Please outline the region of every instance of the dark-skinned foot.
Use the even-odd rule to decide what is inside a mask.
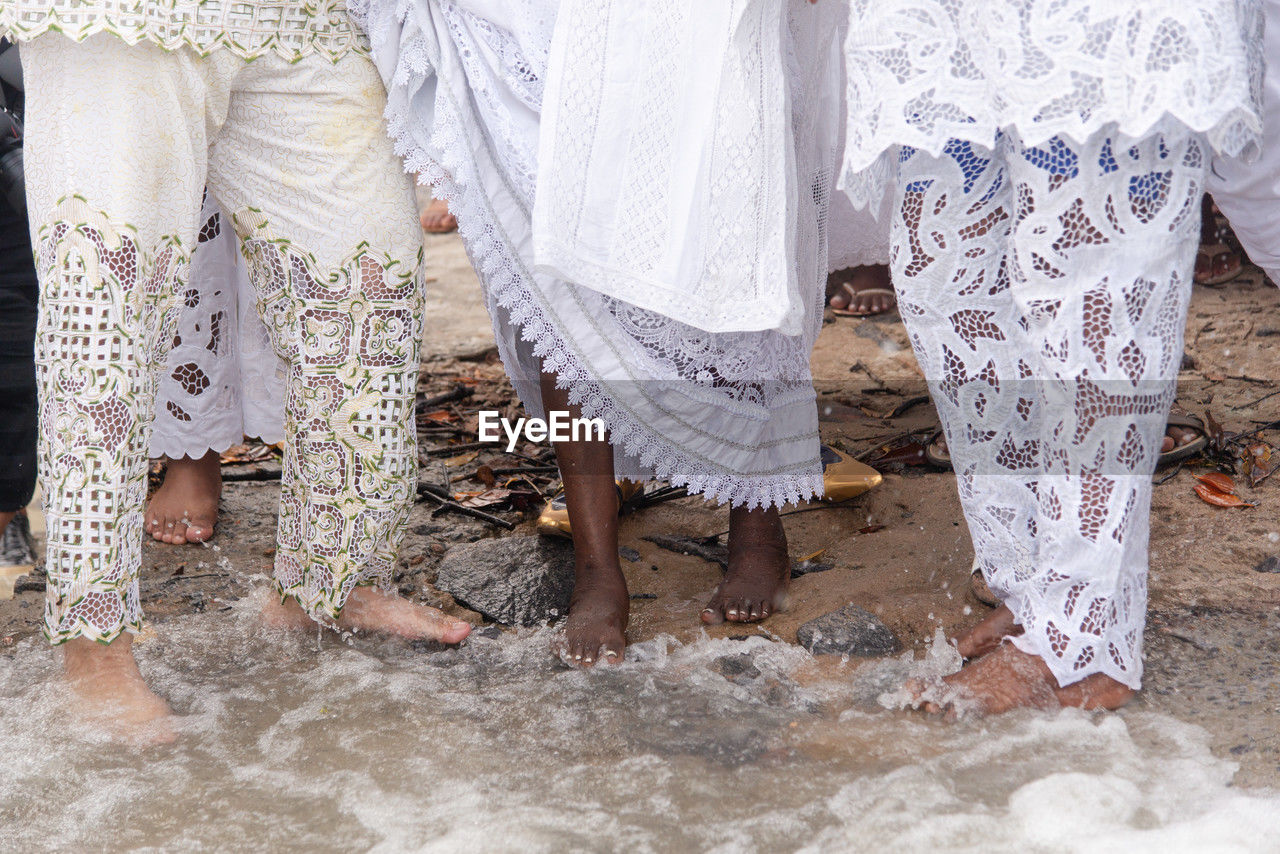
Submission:
[[[626,643],[625,633],[629,620],[630,600],[628,590],[620,566],[608,565],[601,567],[582,567],[577,571],[575,585],[565,626],[565,635],[561,652],[564,660],[572,665],[590,667],[601,661],[611,664],[618,664],[623,660]]]
[[[365,586],[355,588],[348,597],[337,620],[339,629],[374,632],[398,636],[413,640],[432,640],[447,644],[458,644],[470,634],[473,626],[465,621],[448,616],[436,608],[415,603],[401,596]],[[262,611],[264,622],[273,627],[302,630],[314,629],[316,624],[292,597],[281,602],[277,596],[271,594],[267,599]]]
[[[221,478],[220,454],[210,451],[199,459],[183,458],[167,462],[164,482],[149,501],[145,516],[145,529],[155,540],[175,545],[204,542],[213,537],[222,485]]]
[[[726,575],[700,617],[705,624],[718,624],[726,621],[746,623],[761,621],[785,607],[791,568],[787,550],[786,537],[778,510],[750,510],[735,507],[730,514],[730,528],[728,544],[729,561]]]
[[[969,660],[977,658],[994,651],[1003,642],[1005,638],[1022,634],[1022,627],[1016,623],[1014,616],[1007,606],[1000,605],[979,623],[955,639],[957,648],[963,658]]]
[[[1053,709],[1059,707],[1072,707],[1090,710],[1113,710],[1122,707],[1135,695],[1136,691],[1102,674],[1095,674],[1064,688],[1059,686],[1051,671],[1041,658],[1024,652],[1010,643],[1003,643],[990,653],[966,665],[958,672],[943,678],[940,694],[932,690],[933,686],[917,683],[909,687],[920,703],[920,708],[931,714],[945,714],[950,720],[969,715],[985,716],[1004,713],[1019,708]]]
[[[881,265],[859,267],[831,274],[828,283],[828,304],[836,315],[860,317],[871,316],[885,313],[893,309],[896,303],[888,267]]]

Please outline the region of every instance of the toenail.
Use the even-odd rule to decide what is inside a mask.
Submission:
[[[610,650],[606,652],[605,656],[609,658],[614,658],[618,657],[618,652]]]

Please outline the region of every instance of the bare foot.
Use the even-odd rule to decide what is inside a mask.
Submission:
[[[133,743],[146,744],[170,743],[177,737],[173,714],[166,702],[150,690],[143,679],[132,652],[133,637],[124,633],[107,645],[83,638],[76,638],[63,645],[64,675],[75,697],[79,715],[114,736]]]
[[[1090,710],[1100,709],[1115,710],[1126,704],[1137,692],[1106,676],[1095,674],[1062,689],[1043,660],[1020,650],[1006,642],[992,652],[963,667],[960,671],[943,678],[944,697],[930,699],[928,686],[913,686],[922,701],[921,707],[927,712],[955,718],[968,714],[986,715],[999,714],[1018,708],[1037,708],[1074,707]]]
[[[1199,434],[1193,429],[1176,425],[1169,425],[1165,435],[1162,439],[1161,453],[1167,453],[1175,449],[1186,445],[1196,440]]]
[[[859,267],[831,275],[828,284],[828,305],[838,314],[854,316],[872,316],[887,312],[895,306],[895,298],[888,267],[881,265]]]
[[[357,588],[349,595],[337,620],[338,628],[351,631],[365,631],[394,635],[414,640],[433,640],[448,644],[458,644],[470,634],[473,626],[465,621],[450,617],[436,608],[417,604],[396,594],[364,586]],[[262,612],[264,621],[271,627],[293,629],[312,629],[317,625],[294,599],[290,598],[281,603],[276,595],[268,596]]]
[[[167,462],[164,482],[152,497],[145,515],[145,529],[156,540],[170,544],[203,543],[213,537],[222,485],[221,481],[220,454],[211,451],[198,459],[184,458]]]
[[[457,227],[457,220],[450,212],[446,202],[433,199],[426,209],[422,211],[420,219],[423,230],[433,234],[442,234],[454,231]]]
[[[618,665],[623,659],[626,644],[625,633],[629,619],[630,601],[625,579],[616,561],[613,565],[607,565],[602,568],[582,567],[578,569],[565,630],[563,657],[572,664],[589,667],[600,661]]]
[[[786,537],[778,510],[750,510],[735,507],[730,514],[730,528],[728,544],[729,564],[725,577],[701,615],[702,622],[717,625],[727,620],[734,622],[759,622],[785,606],[791,566],[788,556]]]
[[[1007,606],[1000,605],[979,623],[955,639],[956,647],[964,659],[975,659],[994,651],[1006,637],[1020,635],[1023,631],[1022,627],[1016,623],[1014,616]]]

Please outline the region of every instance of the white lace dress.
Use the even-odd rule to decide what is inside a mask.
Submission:
[[[437,186],[437,194],[448,201],[483,285],[501,356],[523,401],[535,413],[542,411],[538,382],[540,365],[556,375],[588,417],[602,417],[609,425],[620,475],[659,477],[734,505],[769,506],[805,499],[821,491],[816,410],[807,360],[820,325],[827,252],[826,216],[838,161],[840,78],[838,39],[844,7],[792,0],[785,40],[797,166],[792,176],[801,202],[796,273],[805,301],[801,333],[789,336],[773,332],[713,334],[533,270],[531,218],[537,181],[540,116],[548,56],[559,5],[558,0],[374,0],[353,15],[369,32],[373,55],[389,87],[389,126],[408,169]],[[679,84],[656,54],[644,95],[633,109],[654,109],[657,101]],[[655,4],[676,9],[688,0],[664,0]],[[649,160],[652,170],[664,168],[659,159]]]
[[[1063,686],[1100,673],[1136,689],[1141,683],[1151,480],[1177,379],[1207,165],[1213,153],[1238,153],[1256,142],[1260,44],[1254,4],[1229,0],[1102,2],[1098,0],[855,0],[846,50],[849,117],[845,185],[859,202],[874,200],[884,183],[892,187],[891,255],[900,310],[943,423],[979,566],[1025,631],[1012,642],[1043,659]]]

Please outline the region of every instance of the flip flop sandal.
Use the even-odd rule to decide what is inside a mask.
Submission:
[[[866,295],[883,295],[893,298],[893,304],[881,311],[855,311],[847,308],[843,309],[828,306],[834,315],[845,317],[869,317],[887,313],[896,306],[896,294],[892,288],[877,287],[854,290],[849,282],[843,282],[838,290],[848,294],[851,305],[860,298]]]
[[[536,529],[539,534],[546,536],[553,536],[572,539],[572,534],[565,493],[562,487],[545,505],[536,523]],[[643,492],[644,485],[641,481],[619,480],[614,482],[618,503],[619,516],[632,499]]]
[[[860,495],[881,484],[883,477],[878,471],[846,454],[824,444],[820,447],[821,460],[824,466],[823,475],[824,489],[823,500],[831,502],[841,502]]]
[[[1167,426],[1181,427],[1196,431],[1199,435],[1193,440],[1166,452],[1160,454],[1157,464],[1157,468],[1163,468],[1197,455],[1204,451],[1209,442],[1205,424],[1201,419],[1193,415],[1185,414],[1171,413],[1167,418]]]
[[[1202,244],[1197,251],[1197,257],[1204,256],[1209,257],[1210,271],[1214,266],[1214,262],[1223,255],[1234,257],[1236,262],[1235,266],[1224,272],[1215,275],[1211,274],[1203,279],[1197,276],[1193,279],[1195,284],[1210,287],[1218,287],[1239,277],[1244,272],[1244,265],[1239,253],[1225,243],[1216,244]]]
[[[952,469],[952,463],[949,451],[942,446],[939,441],[943,438],[943,432],[939,430],[930,436],[924,446],[924,453],[926,458],[931,464],[944,469]]]

